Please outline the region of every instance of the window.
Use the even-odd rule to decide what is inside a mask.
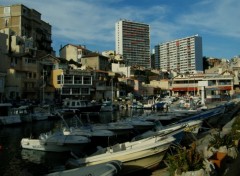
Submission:
[[[4,14],[6,15],[10,15],[11,9],[10,7],[4,7]]]
[[[73,82],[73,77],[71,75],[68,75],[64,76],[64,83],[68,84],[72,84]]]
[[[89,95],[90,89],[88,88],[82,88],[81,90],[81,94],[84,95]]]
[[[61,75],[58,75],[57,78],[57,84],[61,84]]]
[[[77,84],[82,84],[82,76],[75,75],[74,78],[74,83]]]
[[[79,88],[72,88],[72,94],[76,94],[74,95],[78,94],[76,95],[80,94],[80,92]]]
[[[83,84],[91,84],[91,77],[87,77],[85,76],[83,80]]]

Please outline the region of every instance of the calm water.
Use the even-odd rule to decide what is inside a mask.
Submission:
[[[29,173],[35,176],[38,175],[43,175],[53,170],[60,166],[63,166],[68,158],[70,157],[69,153],[60,154],[58,153],[50,153],[38,151],[28,150],[21,149],[20,142],[23,137],[29,137],[32,133],[35,136],[39,136],[39,134],[50,131],[50,130],[61,127],[62,122],[59,120],[46,121],[42,121],[15,126],[7,127],[0,127],[0,175],[5,175],[9,176],[16,175],[23,175]],[[105,123],[131,117],[132,115],[141,114],[144,112],[142,111],[136,111],[132,112],[131,110],[126,111],[120,110],[122,111],[111,113],[101,113],[98,115],[90,115],[89,120],[93,123]],[[82,117],[83,121],[85,120],[86,117]]]

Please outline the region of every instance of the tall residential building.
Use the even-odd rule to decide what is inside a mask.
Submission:
[[[52,49],[51,45],[52,41],[51,36],[51,25],[41,20],[41,14],[37,11],[33,9],[31,9],[21,4],[14,4],[16,5],[4,6],[0,6],[0,29],[10,28],[13,32],[11,35],[13,35],[24,36],[28,38],[32,37],[34,42],[33,45],[39,50],[43,50],[47,52],[47,53],[51,53],[53,49]]]
[[[202,37],[197,35],[193,35],[195,36],[191,36],[160,44],[155,46],[155,62],[156,68],[159,68],[163,70],[174,70],[181,73],[187,72],[202,71],[203,71],[203,65],[202,44]]]
[[[115,46],[116,54],[121,54],[128,65],[134,66],[132,65],[142,66],[148,68],[150,67],[150,38],[149,25],[141,23],[133,22],[125,20],[119,20],[115,25]]]

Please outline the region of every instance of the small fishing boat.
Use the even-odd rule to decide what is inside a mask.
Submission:
[[[127,174],[144,169],[150,169],[158,165],[162,160],[165,153],[170,146],[175,140],[175,138],[171,136],[151,136],[151,137],[136,141],[126,142],[122,143],[118,143],[110,147],[103,148],[99,148],[99,150],[91,155],[83,158],[73,159],[69,159],[67,163],[72,166],[78,167],[85,166],[89,166],[106,162],[113,160],[120,160],[123,164],[123,168],[121,174]]]
[[[91,140],[87,137],[83,136],[69,135],[65,135],[61,132],[57,132],[53,133],[49,132],[50,133],[42,133],[39,137],[38,139],[30,138],[22,138],[21,143],[21,147],[24,149],[38,150],[42,151],[51,152],[66,152],[73,151],[77,153],[81,152],[81,148],[82,150]]]
[[[0,125],[9,125],[22,123],[21,119],[20,114],[16,114],[14,111],[14,108],[13,108],[11,103],[0,103]]]

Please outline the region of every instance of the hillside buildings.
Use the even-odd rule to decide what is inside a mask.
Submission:
[[[180,39],[178,39],[157,45],[155,47],[155,62],[156,68],[160,68],[161,70],[165,70],[169,71],[172,70],[176,70],[181,73],[188,72],[203,71],[203,66],[202,45],[202,37],[197,35],[193,35],[195,36],[191,36]]]
[[[132,66],[135,65],[142,66],[146,68],[150,68],[150,38],[149,25],[125,20],[119,20],[115,25],[115,46],[116,54],[121,54],[123,57],[127,64]]]
[[[231,67],[221,67],[221,69],[209,69],[208,74],[203,74],[202,42],[202,38],[197,35],[179,39],[155,46],[155,63],[161,70],[157,69],[155,74],[151,68],[154,58],[150,59],[150,40],[149,25],[125,20],[121,20],[116,23],[116,51],[105,51],[102,54],[88,50],[86,46],[81,45],[67,44],[60,48],[60,57],[56,57],[52,51],[51,42],[51,25],[41,20],[41,14],[35,10],[27,8],[23,5],[13,5],[11,6],[0,6],[0,102],[7,100],[15,101],[21,99],[34,99],[43,102],[48,99],[56,101],[66,98],[74,98],[92,100],[100,100],[112,97],[116,99],[120,97],[124,97],[131,93],[135,95],[142,95],[147,96],[155,94],[161,94],[163,91],[173,95],[199,95],[201,92],[198,82],[204,80],[209,82],[209,86],[205,89],[212,96],[224,94],[234,94],[234,92],[239,86],[239,75],[238,71],[240,67],[236,62],[240,59],[236,57]],[[160,75],[164,69],[167,70],[162,77]],[[202,75],[197,75],[200,71]],[[176,71],[176,75],[171,74]],[[214,67],[214,64],[208,66]],[[227,66],[230,64],[226,62]]]

